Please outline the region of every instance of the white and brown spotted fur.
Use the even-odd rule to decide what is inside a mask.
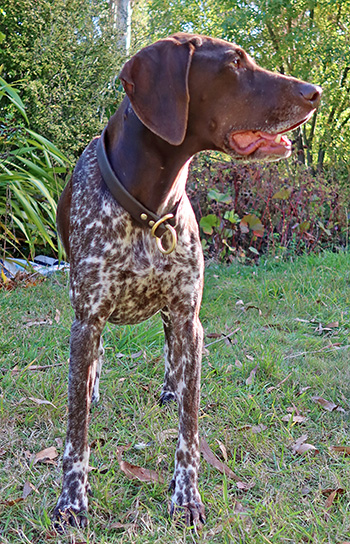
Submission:
[[[166,256],[160,252],[149,229],[138,225],[113,197],[103,181],[96,158],[97,138],[92,141],[79,159],[72,178],[61,197],[58,212],[58,226],[71,266],[70,296],[75,315],[71,333],[69,381],[69,417],[63,464],[63,488],[54,512],[57,521],[86,524],[88,483],[87,478],[89,451],[87,437],[90,402],[99,400],[98,388],[103,352],[101,334],[107,321],[120,325],[139,323],[160,311],[163,320],[165,336],[165,376],[161,400],[176,399],[179,413],[179,431],[172,483],[172,512],[176,506],[183,508],[187,524],[204,522],[204,509],[198,489],[199,447],[198,418],[203,332],[199,317],[203,283],[203,259],[197,223],[185,191],[188,163],[193,154],[204,149],[222,150],[239,159],[241,141],[252,143],[252,152],[246,147],[242,152],[244,158],[276,159],[290,155],[290,147],[284,142],[273,143],[272,136],[303,123],[319,104],[320,89],[309,84],[263,70],[240,48],[225,41],[192,35],[181,34],[158,42],[138,53],[125,65],[120,76],[127,94],[119,109],[109,122],[106,130],[108,157],[118,177],[131,194],[155,213],[164,215],[181,199],[177,214],[177,244],[174,252]],[[166,233],[162,239],[164,246],[168,243]]]

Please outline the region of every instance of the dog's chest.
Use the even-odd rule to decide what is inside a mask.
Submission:
[[[149,230],[138,226],[131,218],[116,202],[104,186],[96,162],[95,155],[90,147],[85,152],[82,161],[74,173],[70,236],[71,256],[71,299],[76,313],[86,316],[108,316],[108,319],[118,324],[135,323],[145,320],[167,305],[181,305],[181,301],[191,304],[192,294],[201,290],[202,272],[202,254],[198,236],[198,230],[190,203],[184,197],[179,216],[179,240],[175,252],[168,256],[161,254]]]

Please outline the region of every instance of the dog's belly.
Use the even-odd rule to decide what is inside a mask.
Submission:
[[[125,282],[122,289],[117,289],[115,296],[115,309],[109,317],[108,321],[114,324],[120,325],[133,324],[139,323],[151,317],[163,308],[166,304],[165,300],[161,295],[160,287],[158,282],[150,282],[147,278],[142,280],[131,277],[130,282]]]

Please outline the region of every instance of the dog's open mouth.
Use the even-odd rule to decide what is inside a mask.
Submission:
[[[291,151],[292,144],[288,137],[282,134],[273,135],[259,131],[245,131],[247,132],[232,133],[229,138],[229,144],[233,151],[242,156],[248,156],[260,149],[265,155],[283,155],[287,152]]]
[[[315,110],[313,110],[306,118],[282,132],[273,134],[261,131],[242,131],[229,133],[228,142],[230,149],[243,158],[256,157],[288,157],[291,153],[292,147],[292,143],[286,135],[287,132],[295,129],[306,122],[311,117]]]

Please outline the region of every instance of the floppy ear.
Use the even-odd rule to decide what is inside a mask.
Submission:
[[[187,126],[189,102],[188,77],[194,46],[191,42],[180,43],[172,38],[168,38],[157,42],[143,49],[129,60],[124,66],[119,76],[135,112],[144,125],[163,139],[173,145],[180,145],[185,137]]]

